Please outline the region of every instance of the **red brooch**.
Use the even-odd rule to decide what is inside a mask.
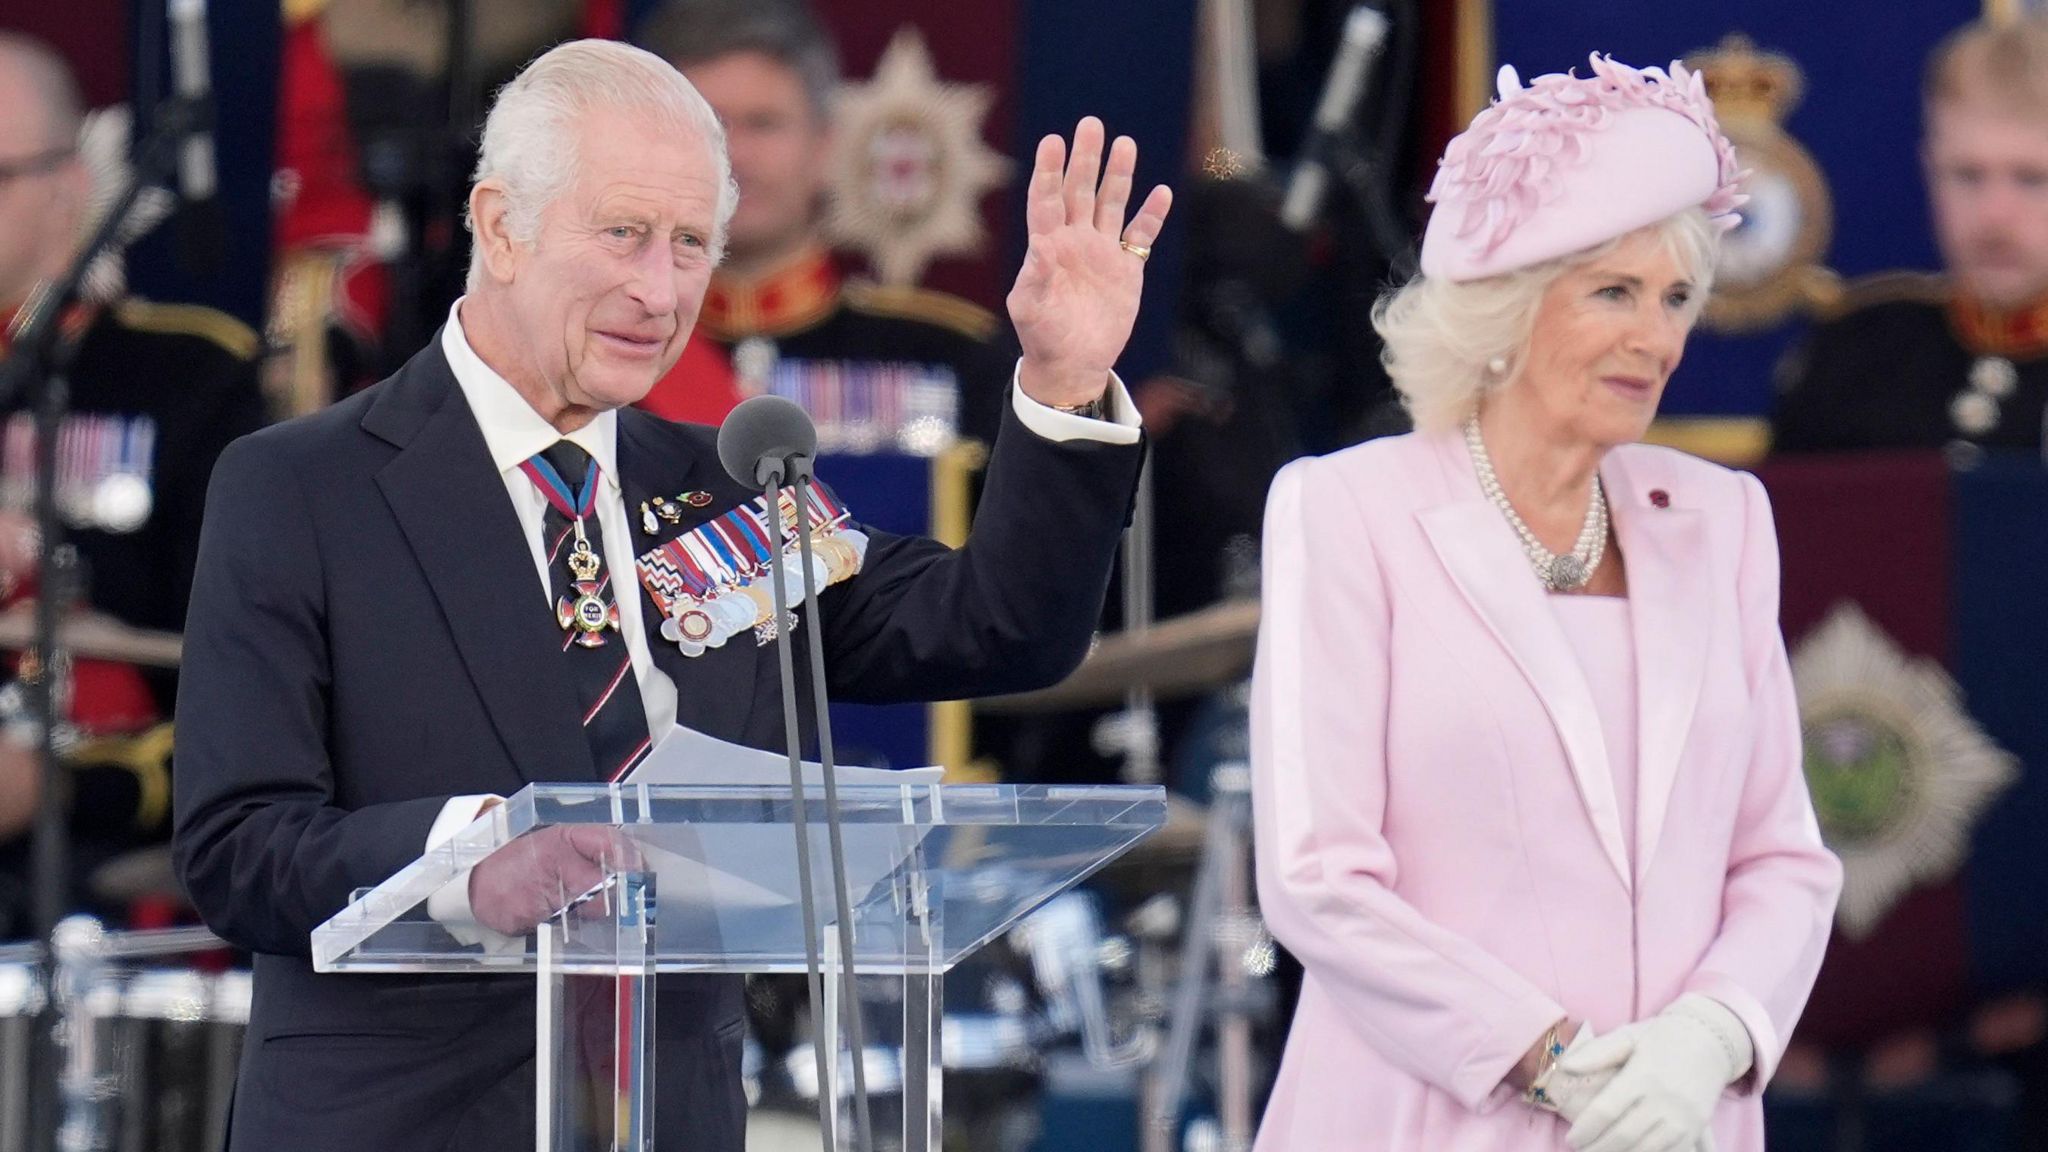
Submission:
[[[1652,505],[1660,509],[1668,508],[1670,504],[1670,496],[1664,489],[1654,489],[1649,492],[1649,499]]]

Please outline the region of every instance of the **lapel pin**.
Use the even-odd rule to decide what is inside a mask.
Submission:
[[[684,494],[680,497],[683,502],[694,508],[702,508],[707,506],[712,502],[713,496],[707,491],[695,490]]]
[[[648,502],[644,501],[640,505],[641,528],[644,534],[652,535],[657,532],[658,524]]]
[[[1663,509],[1670,507],[1670,498],[1668,493],[1661,488],[1651,490],[1648,495],[1651,504],[1656,508]]]

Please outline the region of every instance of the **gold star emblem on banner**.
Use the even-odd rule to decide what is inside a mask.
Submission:
[[[983,195],[1006,180],[1011,164],[984,144],[980,131],[994,96],[988,85],[942,83],[922,38],[913,26],[905,26],[894,35],[870,82],[843,84],[836,100],[834,153],[831,164],[832,203],[824,226],[833,244],[866,255],[882,283],[913,285],[935,257],[978,253],[986,238],[977,207]]]

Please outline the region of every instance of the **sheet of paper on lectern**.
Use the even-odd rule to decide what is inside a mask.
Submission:
[[[792,845],[785,837],[767,837],[745,824],[667,827],[659,842],[641,842],[641,852],[660,878],[665,915],[689,915],[673,903],[680,900],[702,913],[723,916],[795,906],[801,901]],[[679,725],[671,730],[622,784],[788,786],[789,769],[786,755],[740,746]],[[855,902],[899,869],[924,836],[897,825],[854,824],[842,828],[848,890]],[[944,772],[939,766],[900,770],[837,766],[834,776],[840,785],[937,785]],[[829,864],[823,855],[825,810],[813,790],[808,816],[813,831],[814,875],[829,878]],[[807,791],[822,785],[822,765],[804,761],[803,768]],[[828,922],[833,902],[829,887],[820,887],[815,894]]]

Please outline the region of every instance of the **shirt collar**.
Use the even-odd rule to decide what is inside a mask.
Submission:
[[[477,419],[495,465],[503,474],[565,437],[585,450],[598,464],[607,490],[617,492],[616,446],[617,412],[605,410],[583,427],[564,436],[537,413],[502,376],[479,357],[465,336],[460,317],[461,298],[452,306],[441,336],[442,350],[467,401]]]

